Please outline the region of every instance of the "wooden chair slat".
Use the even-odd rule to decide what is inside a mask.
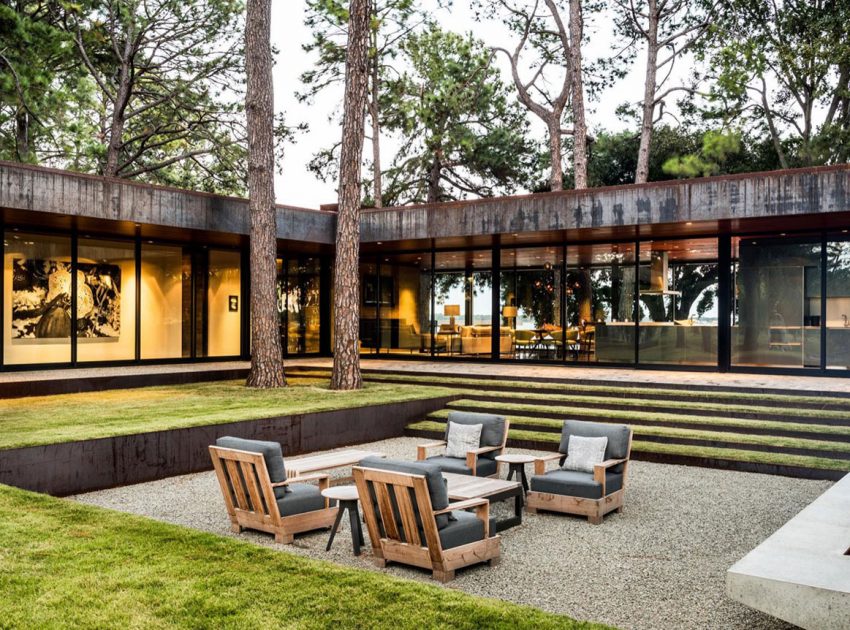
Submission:
[[[421,539],[419,533],[413,506],[410,495],[411,490],[406,487],[395,485],[393,487],[403,526],[405,542],[417,546],[421,546]]]
[[[253,511],[260,514],[267,514],[267,510],[262,499],[258,486],[256,472],[256,466],[248,462],[240,462],[240,468],[247,487],[252,506]]]
[[[231,483],[236,499],[238,508],[242,510],[250,511],[250,509],[241,478],[239,472],[236,461],[228,459],[225,463]]]
[[[382,482],[373,482],[374,489],[386,535],[389,539],[400,540],[400,536],[388,490],[387,484]]]

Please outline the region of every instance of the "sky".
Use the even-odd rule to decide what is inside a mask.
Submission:
[[[319,149],[330,146],[339,139],[340,125],[328,121],[328,117],[341,108],[342,88],[329,89],[312,103],[298,103],[295,93],[303,88],[298,76],[313,65],[314,57],[304,52],[302,46],[310,40],[310,30],[304,26],[304,0],[280,0],[273,3],[272,26],[272,43],[278,50],[274,72],[275,107],[277,112],[285,112],[288,125],[307,123],[310,131],[298,135],[296,142],[286,147],[280,173],[276,175],[275,186],[278,203],[310,208],[336,201],[335,182],[324,183],[307,170],[307,163]],[[618,130],[627,127],[626,123],[618,119],[615,112],[621,103],[638,101],[643,93],[643,69],[639,59],[626,77],[602,95],[598,102],[587,104],[589,129],[600,128]],[[514,49],[515,39],[498,23],[478,23],[473,18],[468,3],[458,0],[450,10],[437,8],[435,3],[426,0],[423,5],[433,9],[432,14],[445,29],[463,33],[471,31],[488,45]],[[583,50],[586,58],[610,55],[615,39],[611,31],[610,16],[586,16],[586,31],[590,36],[590,44]],[[382,138],[383,167],[388,166],[392,158],[393,138]],[[531,116],[533,134],[541,140],[545,139],[545,127]],[[510,81],[509,67],[503,54],[496,57],[506,81]]]

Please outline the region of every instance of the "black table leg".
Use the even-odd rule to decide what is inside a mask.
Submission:
[[[522,493],[518,493],[515,497],[515,516],[517,525],[521,524],[522,520],[522,509],[524,501]]]
[[[359,513],[356,500],[352,502],[345,502],[349,513],[352,536],[353,551],[355,555],[359,556],[361,552],[361,546],[365,546],[365,542],[363,537],[362,530],[360,523]]]
[[[331,531],[328,542],[326,547],[326,551],[330,551],[333,540],[337,531],[343,515],[344,509],[342,502],[339,502],[337,514],[333,525]]]
[[[529,486],[525,470],[525,464],[519,464],[519,472],[521,480],[524,493],[527,493],[529,489]]]

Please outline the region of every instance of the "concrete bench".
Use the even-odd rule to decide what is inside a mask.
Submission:
[[[763,612],[803,628],[824,630],[850,627],[850,517],[850,475],[847,475],[727,571],[727,593],[731,598]]]

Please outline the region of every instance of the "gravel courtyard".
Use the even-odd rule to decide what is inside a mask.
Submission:
[[[552,514],[524,515],[522,525],[502,533],[502,562],[496,567],[479,566],[460,571],[448,587],[483,596],[504,599],[583,619],[606,623],[622,628],[783,628],[787,625],[725,598],[725,570],[829,487],[829,482],[639,462],[631,463],[624,513],[611,513],[600,526],[592,526],[583,518]],[[352,554],[346,517],[330,552],[324,552],[328,534],[325,530],[297,537],[294,545],[275,545],[272,536],[250,531],[238,535],[232,533],[215,474],[208,472],[86,494],[71,499],[254,542],[284,551],[375,571],[366,531],[367,548],[359,559]],[[418,438],[396,438],[358,447],[378,450],[393,458],[413,459]],[[430,573],[392,564],[385,571],[398,576],[431,582]],[[512,510],[512,504],[495,505],[494,511]]]

